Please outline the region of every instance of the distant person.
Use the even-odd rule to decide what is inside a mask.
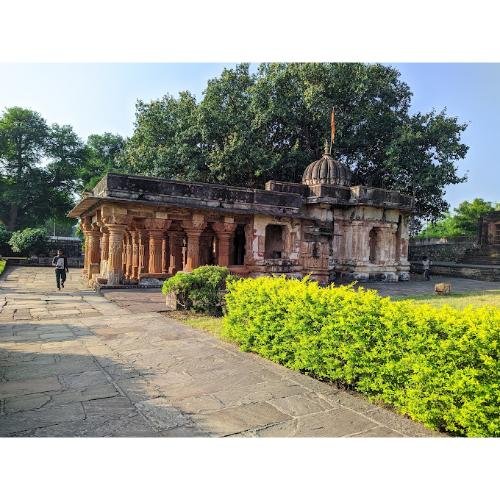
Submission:
[[[429,281],[430,279],[430,261],[427,256],[423,256],[422,261],[422,263],[424,275],[425,280]]]
[[[69,272],[67,264],[67,259],[62,249],[59,249],[56,256],[53,258],[52,265],[55,266],[56,282],[58,291],[59,289],[64,288],[64,284],[66,280],[66,273]]]

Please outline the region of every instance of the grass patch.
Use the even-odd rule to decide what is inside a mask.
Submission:
[[[395,300],[406,300],[410,299],[416,301],[432,305],[438,307],[448,305],[457,309],[463,309],[468,306],[478,307],[487,306],[500,307],[500,290],[490,290],[486,291],[480,291],[460,293],[453,293],[446,295],[425,294],[406,297],[391,297]]]
[[[162,313],[169,317],[186,324],[189,326],[208,332],[217,336],[220,336],[222,331],[222,318],[210,316],[205,314],[188,311],[171,311]]]

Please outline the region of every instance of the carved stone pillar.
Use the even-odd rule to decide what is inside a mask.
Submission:
[[[122,251],[122,270],[123,276],[126,276],[127,266],[127,249],[128,233],[125,231],[123,238]]]
[[[163,233],[162,246],[162,273],[167,274],[169,265],[168,252],[167,253],[169,243],[167,233]]]
[[[132,246],[132,279],[139,279],[139,231],[135,230],[131,232]]]
[[[217,236],[218,246],[217,253],[218,265],[226,267],[230,265],[231,246],[231,242],[237,225],[233,222],[217,222],[213,224],[213,228]]]
[[[129,279],[133,278],[133,240],[132,231],[131,233],[129,229],[127,232],[126,255],[126,277]]]
[[[90,264],[90,232],[92,229],[91,221],[89,217],[81,219],[81,226],[84,237],[84,266],[82,272],[83,276],[88,276],[89,272]]]
[[[149,274],[162,274],[162,258],[163,236],[163,231],[157,230],[149,230],[149,266],[148,270]]]
[[[139,235],[139,277],[144,274],[148,274],[149,264],[149,232],[145,229],[141,229],[138,231]]]
[[[199,246],[200,240],[201,230],[186,230],[187,240],[187,253],[186,264],[184,270],[187,271],[191,271],[199,266]]]
[[[183,270],[183,231],[168,231],[169,245],[169,265],[168,272],[173,275],[177,272]]]
[[[101,238],[101,243],[100,247],[101,251],[100,264],[100,275],[105,276],[107,272],[107,266],[109,255],[109,234],[108,230],[104,224],[100,222]]]
[[[100,260],[101,256],[100,245],[101,232],[99,231],[99,227],[94,223],[91,230],[87,231],[88,245],[89,248],[88,253],[89,266],[88,269],[88,279],[91,279],[93,275],[98,275],[100,272]]]
[[[164,260],[163,255],[165,231],[169,228],[172,221],[163,219],[146,219],[145,224],[146,229],[149,231],[149,251],[148,274],[153,275],[164,275],[163,268]]]
[[[186,263],[184,269],[186,271],[191,271],[199,266],[199,260],[200,238],[201,234],[206,227],[206,223],[203,216],[199,214],[193,214],[192,220],[188,221],[183,221],[182,225],[185,231],[187,238],[187,250]]]
[[[107,283],[110,285],[119,285],[123,274],[122,262],[123,250],[123,243],[126,227],[124,224],[107,223],[107,228],[109,232],[109,245]]]

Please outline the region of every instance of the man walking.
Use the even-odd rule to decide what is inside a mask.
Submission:
[[[425,280],[429,281],[430,279],[430,261],[427,256],[423,256],[422,263],[424,275]]]
[[[68,272],[67,259],[64,254],[63,250],[59,249],[56,256],[53,259],[52,263],[55,267],[56,281],[58,291],[59,289],[64,288],[64,284],[66,280],[66,273]]]

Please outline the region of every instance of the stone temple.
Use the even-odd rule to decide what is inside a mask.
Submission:
[[[189,271],[201,265],[212,264],[226,266],[234,273],[245,276],[258,276],[268,274],[282,274],[292,277],[309,276],[323,284],[336,280],[375,280],[396,281],[409,279],[408,244],[408,219],[413,207],[412,197],[388,190],[351,184],[351,171],[326,152],[322,157],[305,168],[301,183],[270,181],[261,189],[188,182],[132,175],[108,174],[69,213],[70,217],[80,218],[85,238],[84,273],[90,282],[110,285],[155,283],[180,271]]]

